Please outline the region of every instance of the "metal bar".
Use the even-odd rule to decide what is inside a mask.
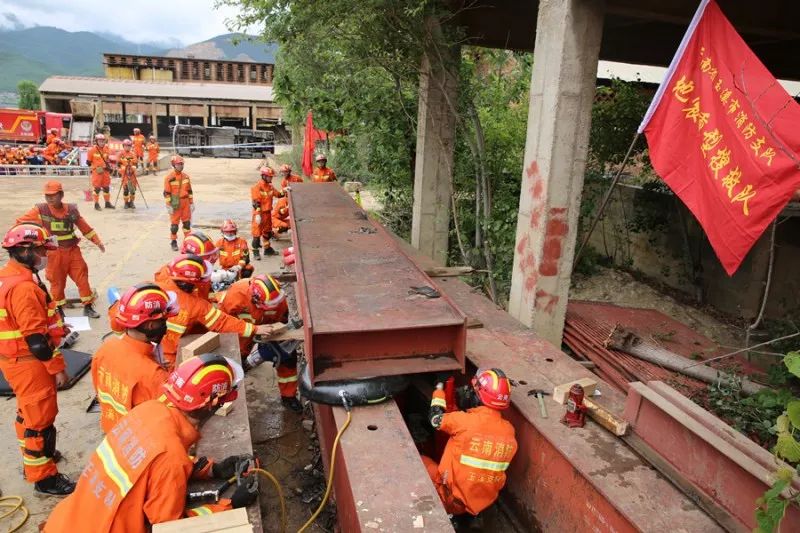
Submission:
[[[299,306],[306,326],[306,353],[310,362],[310,372],[313,380],[351,379],[437,370],[463,370],[466,338],[466,317],[445,294],[438,290],[431,278],[405,254],[383,227],[368,218],[365,213],[338,184],[293,184],[290,200]]]

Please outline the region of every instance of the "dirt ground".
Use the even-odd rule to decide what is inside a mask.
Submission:
[[[169,244],[169,222],[161,193],[164,171],[155,176],[145,176],[140,179],[149,208],[141,196],[137,197],[135,211],[123,211],[121,199],[116,211],[94,212],[92,203],[85,200],[84,191],[89,186],[84,178],[64,178],[65,201],[76,202],[83,216],[97,231],[107,248],[105,255],[84,239],[80,244],[90,269],[91,284],[100,295],[95,307],[104,317],[91,321],[93,330],[82,334],[74,349],[92,354],[100,344],[102,335],[108,331],[106,289],[113,286],[125,288],[137,282],[151,279],[154,271],[173,257]],[[270,365],[263,365],[249,374],[246,381],[252,433],[256,450],[266,467],[281,481],[289,509],[289,529],[296,530],[316,507],[317,501],[307,502],[319,480],[313,469],[303,469],[313,461],[312,439],[302,426],[302,417],[282,409],[273,370]],[[258,177],[256,160],[188,158],[185,170],[192,178],[196,207],[193,223],[215,239],[219,237],[219,231],[209,226],[220,226],[223,219],[231,217],[239,224],[241,234],[249,239],[249,188]],[[90,375],[86,375],[70,390],[59,392],[58,449],[65,455],[58,469],[76,479],[101,438],[97,414],[85,413],[93,394]],[[32,486],[22,480],[21,462],[13,427],[15,399],[0,398],[0,491],[5,495],[21,495],[32,516],[21,531],[37,531],[36,525],[44,520],[59,499],[34,495]],[[34,203],[44,201],[41,192],[45,179],[33,177],[0,177],[0,228],[6,228]],[[262,509],[266,531],[279,531],[279,511],[272,487],[265,483],[262,487]],[[277,256],[255,263],[257,273],[278,270],[279,261]],[[273,245],[279,250],[290,245],[285,237]],[[68,282],[67,296],[78,294],[73,284]],[[6,518],[0,522],[0,530],[6,531],[10,523]],[[67,315],[81,315],[80,309],[67,310]],[[7,256],[2,252],[0,258],[4,263]],[[112,189],[112,201],[117,191]]]
[[[744,345],[744,330],[725,322],[702,310],[684,303],[646,284],[636,280],[633,276],[623,271],[600,267],[598,271],[590,276],[574,276],[569,296],[571,300],[584,300],[613,303],[622,306],[656,309],[694,329],[722,346],[738,348]]]

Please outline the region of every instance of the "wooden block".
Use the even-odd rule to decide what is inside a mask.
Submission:
[[[220,416],[227,416],[229,412],[233,407],[233,402],[225,402],[215,413],[215,415]]]
[[[177,364],[179,364],[185,360],[197,355],[210,352],[219,349],[220,345],[220,335],[215,332],[208,332],[181,348],[181,356]]]
[[[617,416],[591,398],[585,397],[583,402],[587,409],[588,414],[600,425],[612,433],[617,436],[622,436],[626,434],[628,429],[628,422]]]
[[[597,381],[590,378],[581,378],[581,379],[555,386],[553,393],[553,400],[560,404],[564,404],[568,396],[569,390],[573,384],[580,384],[584,390],[585,397],[592,396],[596,390],[597,386]]]
[[[280,341],[295,340],[304,341],[304,331],[301,329],[287,329],[275,335],[268,337],[268,340],[273,341]]]
[[[282,283],[296,282],[297,278],[296,277],[296,273],[293,271],[281,271],[275,272],[270,273],[270,276]]]
[[[475,270],[471,267],[465,266],[459,266],[457,267],[431,267],[424,269],[426,274],[430,277],[450,277],[466,275],[471,273]]]
[[[152,529],[153,533],[199,533],[224,532],[253,532],[252,526],[249,523],[247,513],[245,509],[241,508],[211,514],[177,520],[153,525]]]

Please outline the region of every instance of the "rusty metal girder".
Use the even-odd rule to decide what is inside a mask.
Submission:
[[[444,293],[432,298],[413,293],[415,287],[437,289],[433,282],[401,249],[381,225],[369,219],[366,214],[338,184],[332,183],[293,184],[290,203],[296,262],[298,306],[305,325],[305,351],[313,381],[369,378],[378,376],[463,369],[466,338],[466,317]]]

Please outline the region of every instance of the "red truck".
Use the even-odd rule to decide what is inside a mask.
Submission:
[[[68,130],[72,119],[71,114],[15,109],[0,109],[0,142],[19,142],[40,144],[44,142],[47,133],[51,128],[55,128],[64,136]]]

